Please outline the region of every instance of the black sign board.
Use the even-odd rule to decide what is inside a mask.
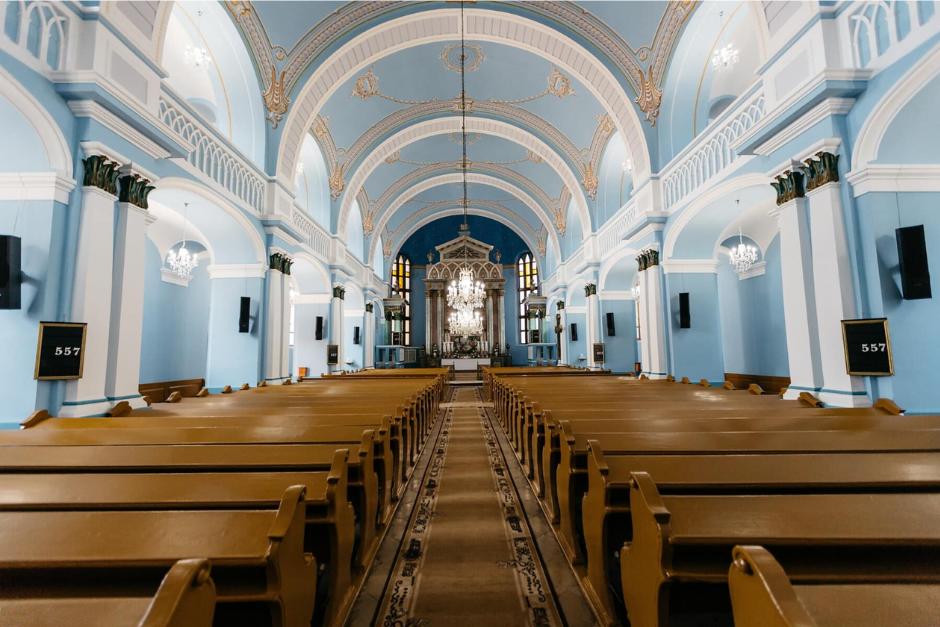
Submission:
[[[339,355],[339,349],[338,345],[330,344],[327,347],[327,365],[338,365]]]
[[[40,322],[34,377],[39,380],[76,379],[82,378],[87,323]]]
[[[593,343],[593,355],[595,364],[600,363],[605,363],[605,343]]]
[[[842,320],[842,327],[847,374],[865,376],[889,376],[894,374],[892,354],[887,319],[883,318],[872,319]]]

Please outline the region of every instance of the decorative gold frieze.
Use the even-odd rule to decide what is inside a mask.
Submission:
[[[329,183],[331,196],[334,200],[340,197],[345,187],[344,174],[344,170],[345,166],[341,164],[337,164],[331,172],[329,178]]]
[[[592,163],[586,163],[584,167],[584,172],[582,182],[584,188],[586,192],[591,199],[595,199],[596,197],[598,186],[598,180],[594,171],[594,167]]]
[[[268,112],[268,119],[272,124],[273,129],[277,127],[281,119],[286,112],[290,103],[290,100],[285,89],[285,73],[283,70],[278,78],[276,67],[272,66],[271,70],[270,83],[263,95],[264,102]]]
[[[654,127],[660,111],[662,96],[662,91],[656,84],[653,74],[653,66],[649,66],[645,74],[641,66],[637,70],[640,88],[638,95],[635,99],[635,102],[646,116],[647,121]]]

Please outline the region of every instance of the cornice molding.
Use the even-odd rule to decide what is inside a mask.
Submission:
[[[213,264],[208,266],[207,269],[210,279],[256,278],[264,278],[267,267],[265,263],[257,263],[255,264]]]
[[[97,102],[90,100],[74,100],[68,102],[69,108],[76,117],[86,117],[94,120],[128,141],[153,159],[164,159],[170,157],[171,153]]]
[[[846,179],[851,185],[855,197],[874,192],[940,192],[940,165],[930,164],[872,164],[860,170],[854,170],[846,175]]]
[[[665,261],[661,265],[665,274],[690,273],[717,273],[718,267],[718,261],[713,259],[674,259]]]
[[[25,172],[21,173],[0,173],[0,201],[38,201],[49,200],[64,204],[68,204],[71,191],[75,188],[76,182],[55,172]]]
[[[161,281],[167,283],[186,288],[190,285],[191,278],[185,278],[181,277],[168,268],[162,267],[161,270]]]
[[[855,98],[838,98],[834,97],[825,99],[769,140],[754,149],[755,153],[762,156],[769,156],[788,143],[794,140],[821,121],[832,116],[846,115],[852,108],[855,102]],[[745,138],[740,138],[733,146],[736,151]]]
[[[744,280],[757,277],[762,276],[766,273],[766,261],[755,262],[747,271],[738,274],[738,280]]]

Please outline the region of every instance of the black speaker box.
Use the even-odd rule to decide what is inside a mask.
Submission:
[[[607,336],[611,337],[615,337],[615,325],[614,316],[613,312],[606,312],[606,320]]]
[[[690,305],[689,300],[690,294],[687,292],[679,293],[679,318],[680,328],[691,328],[690,313]]]
[[[323,316],[316,316],[315,335],[315,340],[323,340]]]
[[[5,235],[0,237],[0,309],[21,309],[21,238],[13,236]]]
[[[926,299],[932,296],[930,281],[924,226],[919,225],[915,226],[896,228],[896,235],[903,299]]]
[[[360,344],[360,327],[355,325],[354,329],[353,338],[353,342],[356,346]]]
[[[575,323],[570,323],[570,337],[571,341],[576,341],[578,340],[577,329],[577,324]]]
[[[242,296],[244,297],[240,297],[239,331],[239,333],[248,333],[250,329],[250,304],[251,300],[250,297]]]

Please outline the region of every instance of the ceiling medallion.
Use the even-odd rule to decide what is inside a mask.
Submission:
[[[463,70],[467,72],[477,71],[485,59],[485,55],[482,48],[478,45],[472,44],[464,44],[464,49]],[[461,43],[455,43],[447,46],[442,50],[440,58],[445,68],[453,72],[460,73],[462,68],[461,59]]]
[[[557,97],[562,98],[575,93],[571,86],[571,82],[569,78],[560,72],[557,68],[554,67],[548,78],[548,93]]]
[[[368,99],[379,94],[378,78],[370,68],[366,73],[357,78],[353,91],[353,94],[364,100]]]

